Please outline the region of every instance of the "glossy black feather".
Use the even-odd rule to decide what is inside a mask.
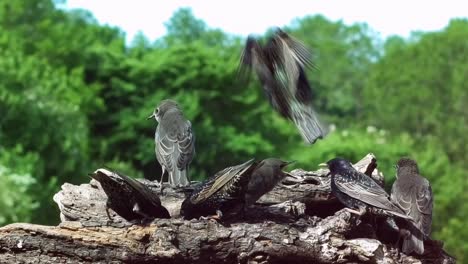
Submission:
[[[331,185],[332,193],[348,208],[356,209],[365,206],[371,206],[383,212],[406,219],[411,219],[398,206],[390,201],[390,197],[388,193],[372,179],[368,176],[354,169],[349,161],[339,158],[328,161],[327,163],[331,173]]]
[[[156,218],[170,218],[169,212],[163,207],[157,194],[147,187],[134,179],[122,174],[116,172],[111,169],[100,169],[89,175],[100,183],[102,188],[107,196],[107,203],[108,207],[114,210],[118,214],[128,221]],[[138,207],[139,211],[134,210]]]

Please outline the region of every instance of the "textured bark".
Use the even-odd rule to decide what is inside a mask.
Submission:
[[[346,263],[350,262],[393,263],[453,263],[453,259],[443,252],[441,243],[433,241],[426,242],[427,254],[415,257],[399,255],[392,245],[396,240],[397,232],[388,220],[366,216],[359,219],[345,210],[336,210],[338,204],[330,193],[328,171],[307,172],[302,170],[296,170],[291,173],[296,177],[287,179],[270,193],[264,196],[257,204],[246,211],[244,218],[222,223],[218,223],[211,220],[182,220],[176,217],[184,195],[167,187],[160,199],[174,217],[170,219],[157,219],[150,225],[133,225],[109,210],[112,219],[109,219],[105,211],[106,196],[96,181],[78,186],[64,184],[61,191],[54,196],[54,200],[60,206],[62,223],[56,227],[27,224],[14,224],[0,228],[0,263],[154,263],[158,261],[162,263]],[[355,165],[362,172],[375,165],[375,157],[369,155]],[[383,175],[375,170],[369,170],[378,182],[383,182]],[[147,181],[143,181],[147,186],[158,189],[157,185]],[[322,217],[317,216],[321,205]]]

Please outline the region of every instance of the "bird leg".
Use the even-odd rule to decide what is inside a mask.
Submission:
[[[163,192],[163,188],[164,190],[163,185],[163,179],[165,172],[165,167],[161,165],[162,171],[161,178],[159,184],[160,182],[160,193],[162,196]]]
[[[106,213],[106,214],[111,221],[112,223],[113,221],[113,220],[109,212],[109,209],[110,205],[108,200],[106,203],[105,209]]]
[[[358,210],[356,210],[349,208],[346,207],[345,210],[353,214],[355,214],[359,216],[361,216],[365,214],[366,210],[365,208],[361,207],[360,206]]]

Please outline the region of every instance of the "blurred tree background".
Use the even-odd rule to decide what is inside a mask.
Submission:
[[[129,45],[125,45],[125,35],[118,29],[98,24],[91,14],[82,10],[62,11],[50,0],[0,1],[0,225],[18,221],[51,224],[59,223],[58,210],[51,198],[63,182],[84,183],[90,181],[86,174],[105,164],[137,177],[159,178],[161,172],[155,158],[153,137],[156,123],[145,119],[160,100],[170,97],[178,101],[193,124],[197,139],[197,155],[192,165],[191,175],[198,180],[209,176],[223,168],[254,157],[259,159],[271,156],[299,160],[297,167],[314,170],[317,164],[338,155],[356,161],[370,151],[379,158],[379,167],[386,175],[387,188],[394,182],[393,164],[402,156],[411,156],[419,162],[422,172],[432,183],[435,199],[433,237],[444,240],[449,252],[456,255],[461,262],[467,261],[468,177],[467,133],[468,127],[468,20],[452,20],[446,28],[438,32],[417,33],[408,39],[393,37],[383,40],[365,24],[348,25],[319,16],[309,16],[298,19],[285,29],[312,48],[317,69],[309,71],[308,76],[315,90],[315,104],[322,117],[337,128],[326,138],[311,146],[305,146],[292,123],[284,120],[271,110],[257,82],[251,82],[246,88],[236,80],[236,69],[244,39],[210,28],[201,20],[194,17],[190,9],[179,9],[167,23],[168,34],[152,44],[141,34]]]

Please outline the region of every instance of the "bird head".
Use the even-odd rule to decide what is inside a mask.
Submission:
[[[352,164],[347,160],[346,159],[337,157],[326,162],[326,164],[332,174],[339,172],[340,170],[345,169],[352,167]],[[325,164],[320,164],[323,165]]]
[[[404,157],[400,159],[395,166],[395,168],[397,172],[397,177],[398,175],[407,174],[419,174],[419,169],[416,161],[412,159],[407,157]]]
[[[153,112],[147,119],[151,119],[154,118],[159,122],[166,112],[172,109],[180,109],[178,104],[176,101],[168,99],[164,100],[162,100],[159,105],[155,108]]]
[[[279,159],[275,158],[269,158],[264,160],[263,159],[263,164],[267,166],[269,166],[277,168],[282,169],[291,164],[297,161],[283,161]]]

